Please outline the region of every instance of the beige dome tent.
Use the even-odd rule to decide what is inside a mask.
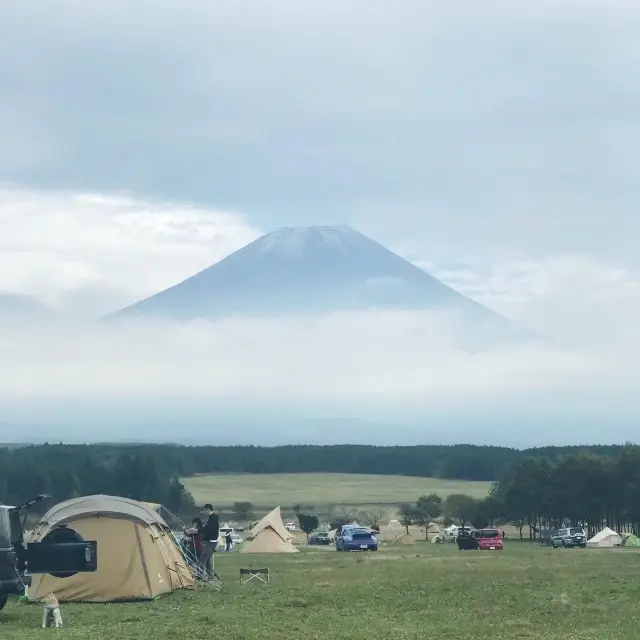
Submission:
[[[291,536],[285,527],[281,517],[280,506],[276,508],[259,521],[251,530],[251,539],[240,548],[240,553],[294,553],[299,551],[291,544]]]
[[[141,504],[147,506],[157,513],[167,522],[167,517],[171,518],[172,514],[160,503],[146,502],[141,502]]]
[[[52,590],[62,602],[109,602],[123,600],[148,600],[175,590],[194,587],[194,580],[176,540],[165,522],[157,512],[145,504],[124,498],[101,495],[94,495],[66,501],[52,507],[32,531],[31,541],[41,541],[59,525],[64,525],[81,535],[83,539],[98,542],[98,570],[93,573],[80,573],[63,579],[48,575],[34,575],[29,594],[30,600],[36,600]]]

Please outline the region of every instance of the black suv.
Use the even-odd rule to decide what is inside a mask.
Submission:
[[[562,547],[577,547],[586,548],[587,540],[584,529],[580,527],[560,528],[551,538],[551,544],[553,548]]]
[[[80,572],[95,572],[97,568],[97,543],[82,540],[77,533],[62,527],[54,529],[39,542],[24,544],[24,520],[29,507],[49,496],[42,495],[17,507],[0,505],[0,610],[6,605],[9,595],[21,595],[31,583],[30,574],[51,574],[57,577],[68,577]],[[74,535],[72,540],[67,532]]]

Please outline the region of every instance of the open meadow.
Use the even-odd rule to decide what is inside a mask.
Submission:
[[[237,553],[217,554],[216,569],[225,585],[219,594],[205,587],[189,592],[180,592],[149,603],[62,606],[65,627],[58,631],[40,629],[40,606],[12,602],[0,615],[0,639],[7,640],[58,637],[68,640],[141,640],[170,639],[208,640],[221,637],[226,640],[281,639],[307,640],[324,638],[369,640],[373,637],[423,640],[427,638],[490,640],[524,638],[574,640],[617,640],[640,637],[640,618],[637,614],[639,586],[640,553],[629,550],[544,549],[527,543],[507,542],[504,552],[459,552],[454,545],[417,544],[409,548],[386,546],[374,554],[340,554],[330,549],[303,549],[299,554],[253,556]],[[271,584],[239,584],[240,567],[270,567]]]
[[[486,496],[491,483],[401,476],[316,473],[295,474],[234,474],[204,475],[181,478],[182,482],[195,498],[197,504],[210,502],[218,508],[228,507],[235,502],[249,502],[258,507],[292,506],[297,504],[318,506],[337,505],[361,506],[368,505],[383,505],[414,501],[420,496],[434,492],[444,497],[454,493],[464,493],[479,498]]]

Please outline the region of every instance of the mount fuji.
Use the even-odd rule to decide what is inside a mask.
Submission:
[[[514,327],[510,321],[456,291],[383,246],[346,225],[278,229],[259,238],[213,265],[177,284],[115,313],[110,318],[135,317],[159,317],[178,320],[209,319],[233,316],[272,316],[373,309],[384,310],[452,310],[473,323],[488,324],[512,333]]]

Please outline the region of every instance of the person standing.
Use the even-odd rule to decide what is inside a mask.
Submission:
[[[214,578],[213,557],[219,541],[219,518],[214,512],[211,504],[205,504],[202,510],[202,515],[206,518],[206,522],[201,528],[199,532],[202,537],[203,550],[199,559],[201,564],[205,566],[208,578]]]
[[[203,526],[202,522],[200,518],[194,518],[191,523],[191,527],[184,530],[185,536],[183,540],[183,547],[187,558],[190,564],[194,566],[195,577],[198,578],[200,573],[199,570],[199,560],[203,551],[203,545],[201,533]]]
[[[192,526],[189,534],[191,541],[191,545],[193,553],[193,557],[197,560],[200,558],[203,552],[203,542],[201,532],[203,525],[201,518],[194,518],[192,522]]]
[[[226,547],[226,552],[230,552],[233,544],[232,534],[229,530],[226,535],[225,537]]]

